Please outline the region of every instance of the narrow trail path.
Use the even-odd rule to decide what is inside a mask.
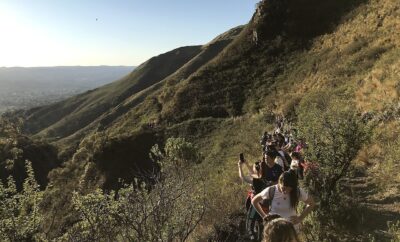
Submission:
[[[400,221],[400,184],[390,184],[384,189],[383,189],[376,185],[373,177],[363,172],[358,172],[352,178],[343,180],[343,183],[351,189],[354,197],[359,205],[360,213],[360,217],[358,221],[357,231],[354,231],[355,241],[371,241],[372,237],[378,242],[390,242],[392,238],[388,232],[388,222]],[[245,230],[245,217],[244,208],[243,211],[231,215],[226,224],[222,227],[218,228],[214,238],[208,240],[221,242],[230,241],[250,241]],[[388,181],[390,181],[390,177],[388,177]],[[369,234],[373,237],[368,236]]]
[[[361,210],[360,226],[364,233],[370,233],[378,241],[390,241],[391,239],[390,235],[388,232],[388,222],[400,221],[400,184],[390,184],[384,189],[377,186],[372,177],[365,174],[358,174],[357,176],[349,180],[348,183],[353,191],[356,198],[360,206]],[[390,177],[388,177],[388,181],[390,181]]]

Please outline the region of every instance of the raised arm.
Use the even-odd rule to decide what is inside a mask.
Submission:
[[[252,167],[249,163],[250,162],[245,161],[247,162],[244,162],[248,170],[249,174],[255,174]]]
[[[242,167],[243,163],[239,161],[238,163],[239,171],[239,176],[241,179],[243,181],[247,183],[252,184],[252,180],[253,181],[251,176],[246,176],[243,174],[243,170]]]

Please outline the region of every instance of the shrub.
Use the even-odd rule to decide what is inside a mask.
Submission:
[[[169,138],[166,143],[164,148],[165,150],[166,158],[171,161],[177,162],[181,161],[186,163],[191,162],[195,162],[197,163],[201,159],[200,155],[197,151],[197,149],[193,144],[188,142],[183,138]]]
[[[353,207],[355,200],[345,195],[341,181],[348,175],[351,168],[351,162],[356,156],[359,150],[368,138],[368,129],[361,121],[354,111],[341,99],[329,93],[319,93],[315,95],[311,95],[303,100],[300,105],[298,119],[298,125],[299,135],[306,139],[308,147],[305,152],[306,159],[314,162],[318,168],[317,172],[307,172],[305,182],[312,194],[316,197],[319,202],[319,208],[316,210],[313,221],[309,220],[306,233],[310,237],[307,239],[322,241],[326,239],[328,228],[340,227],[345,224],[346,220],[352,220],[350,211],[354,211]]]
[[[201,175],[196,168],[186,169],[185,162],[193,162],[192,157],[197,159],[198,155],[192,144],[188,143],[183,139],[169,139],[165,149],[161,150],[156,146],[152,148],[153,157],[157,157],[160,168],[160,172],[145,175],[151,178],[152,183],[144,183],[137,180],[132,185],[126,185],[117,192],[104,193],[101,189],[86,195],[75,192],[73,198],[74,207],[80,216],[80,220],[64,235],[63,239],[75,241],[96,241],[100,239],[132,241],[170,241],[174,240],[185,241],[197,226],[204,215],[206,207],[205,192]]]
[[[15,181],[12,177],[9,177],[7,184],[0,183],[0,241],[30,241],[39,236],[40,225],[43,218],[39,211],[39,205],[42,199],[42,193],[34,177],[34,174],[31,163],[27,161],[26,163],[27,177],[24,182],[22,191],[18,192]]]
[[[400,241],[400,220],[399,220],[395,222],[389,222],[388,225],[389,229],[389,233],[392,237],[392,238],[391,242]]]

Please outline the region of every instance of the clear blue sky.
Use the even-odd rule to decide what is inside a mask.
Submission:
[[[138,65],[151,57],[181,46],[205,44],[219,34],[235,26],[247,23],[253,14],[255,5],[259,0],[0,0],[0,30],[2,34],[0,38],[0,66],[45,66],[68,65]]]

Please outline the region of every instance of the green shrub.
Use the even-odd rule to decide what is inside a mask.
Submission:
[[[74,209],[80,216],[80,220],[74,224],[62,238],[63,240],[76,241],[97,241],[101,239],[112,241],[170,241],[174,240],[185,241],[197,226],[203,217],[206,209],[205,192],[204,182],[201,174],[195,166],[187,169],[186,163],[197,161],[198,155],[194,146],[183,139],[168,139],[165,150],[160,150],[156,145],[152,150],[153,157],[157,157],[161,172],[149,174],[145,176],[152,179],[152,183],[144,183],[136,180],[134,184],[128,185],[116,192],[104,193],[101,189],[86,195],[75,192],[73,198]]]
[[[306,184],[319,203],[319,207],[315,212],[313,219],[307,225],[306,234],[310,240],[314,240],[323,241],[327,239],[327,235],[332,228],[334,232],[348,224],[356,217],[355,200],[346,194],[342,182],[344,177],[348,177],[350,169],[352,168],[351,163],[364,143],[368,140],[368,128],[364,125],[356,114],[347,103],[333,94],[326,92],[326,93],[311,94],[301,102],[298,115],[298,125],[299,135],[305,139],[308,145],[304,155],[306,159],[313,162],[314,166],[313,172],[306,172],[305,184]]]
[[[14,179],[10,176],[7,183],[0,182],[0,241],[31,241],[38,238],[41,224],[43,218],[39,210],[39,205],[42,199],[42,193],[34,177],[34,174],[31,163],[27,161],[26,163],[27,177],[24,182],[22,191],[18,192]]]
[[[165,146],[165,153],[168,160],[172,160],[176,162],[182,161],[186,163],[190,162],[196,162],[200,161],[200,155],[197,151],[197,149],[193,144],[188,142],[183,138],[169,138],[166,143]]]
[[[389,233],[392,237],[392,242],[400,241],[400,220],[399,220],[395,222],[390,222],[388,223],[389,231],[388,231]]]

